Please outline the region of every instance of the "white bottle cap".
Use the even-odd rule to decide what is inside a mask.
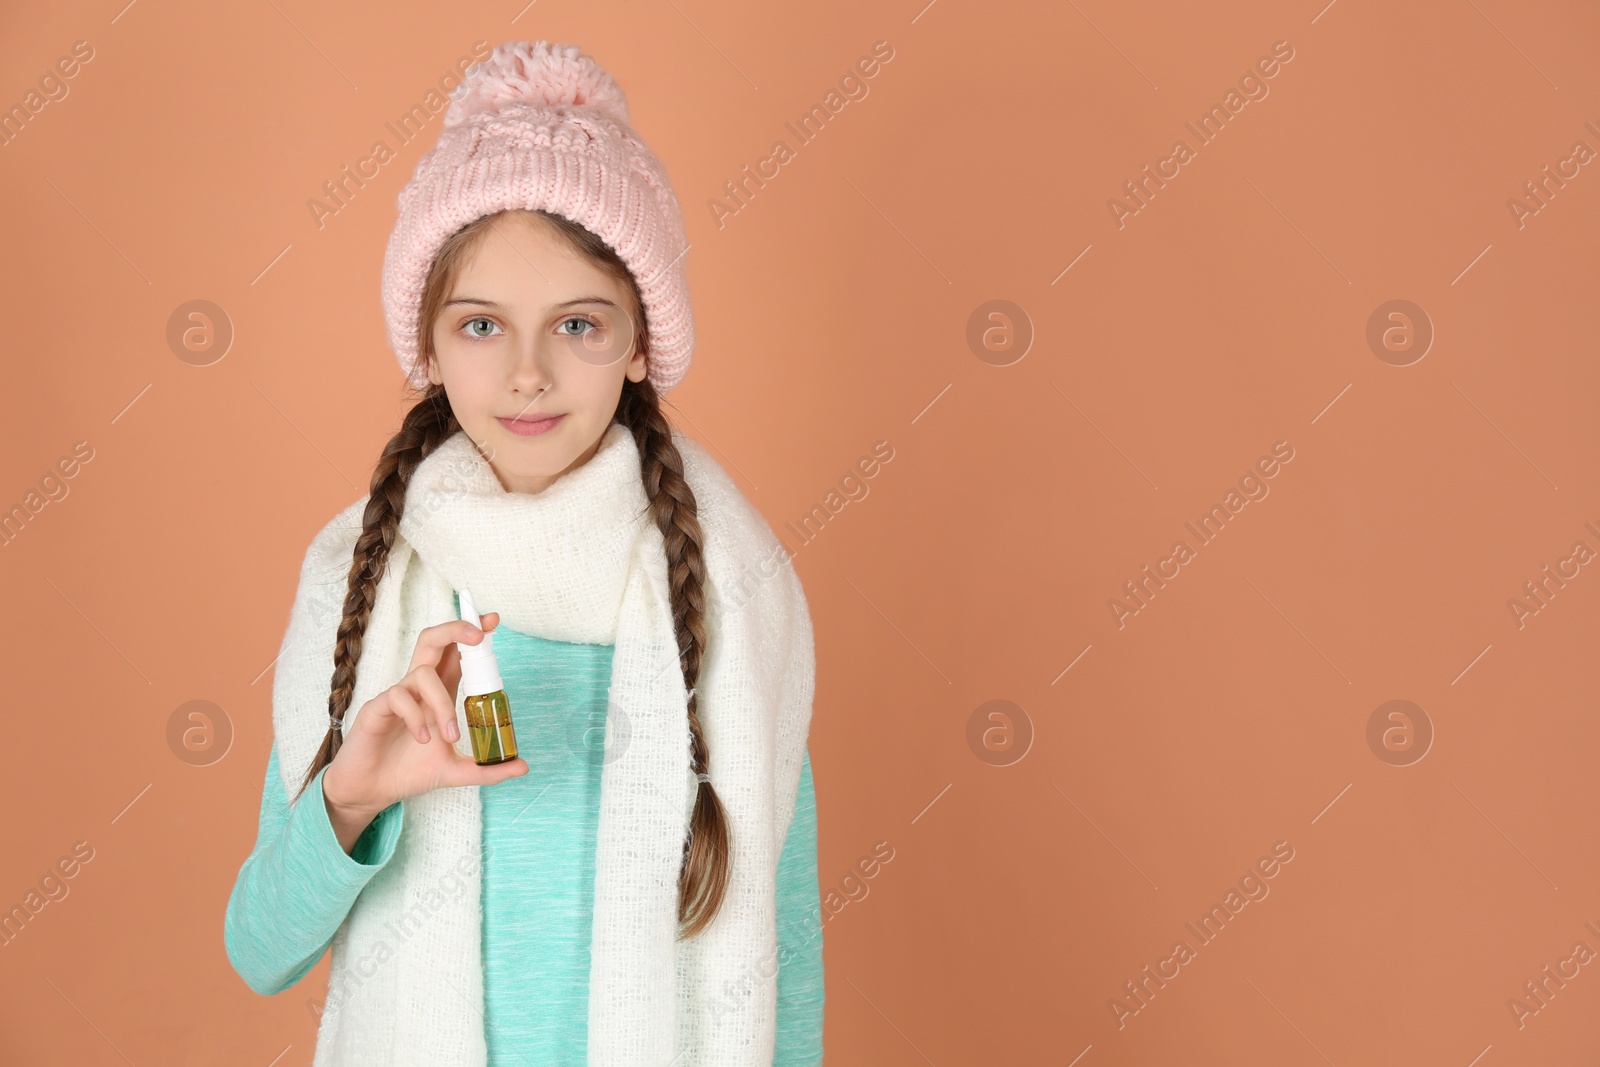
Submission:
[[[461,660],[461,683],[464,696],[479,696],[503,690],[503,683],[492,647],[493,635],[486,632],[479,643],[474,645],[456,642]],[[459,591],[461,619],[481,628],[482,623],[469,591],[464,589]]]

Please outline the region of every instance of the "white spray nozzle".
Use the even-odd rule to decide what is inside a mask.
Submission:
[[[504,687],[492,646],[493,634],[485,632],[477,644],[456,643],[461,661],[463,693],[467,696],[476,696],[496,692]],[[469,590],[463,589],[459,591],[461,619],[482,629],[482,621]]]
[[[459,591],[460,611],[461,618],[481,628],[481,616],[476,610],[470,591],[464,589]]]

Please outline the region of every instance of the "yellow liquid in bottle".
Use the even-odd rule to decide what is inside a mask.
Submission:
[[[503,690],[492,693],[465,697],[464,702],[469,736],[475,762],[483,766],[498,764],[517,757],[518,752],[508,699]]]

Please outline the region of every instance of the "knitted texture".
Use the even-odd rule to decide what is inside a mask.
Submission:
[[[450,97],[438,143],[420,159],[412,178],[399,196],[399,216],[385,251],[382,290],[389,340],[410,383],[420,389],[427,385],[426,368],[418,358],[417,339],[423,289],[436,252],[448,237],[473,220],[506,209],[541,209],[572,219],[602,238],[625,261],[640,291],[651,342],[646,375],[659,392],[668,392],[687,372],[695,337],[683,258],[688,246],[681,208],[661,163],[631,128],[625,96],[611,76],[575,45],[523,41],[502,43],[485,60],[470,67]]]
[[[353,723],[365,703],[404,675],[421,629],[455,617],[453,591],[470,588],[479,611],[498,611],[508,628],[550,639],[614,644],[596,851],[590,980],[588,1064],[612,1067],[673,1063],[679,1067],[755,1067],[773,1060],[776,1007],[775,870],[798,788],[814,693],[814,635],[799,579],[772,530],[699,444],[673,429],[705,537],[708,648],[696,691],[713,784],[727,812],[732,846],[730,886],[716,919],[695,938],[677,941],[677,881],[696,783],[690,761],[685,688],[673,629],[663,538],[649,516],[635,440],[614,422],[591,460],[538,494],[506,493],[464,432],[455,434],[417,466],[368,626],[346,723]],[[314,1067],[376,1064],[484,1066],[487,1056],[482,1005],[481,804],[478,787],[440,788],[409,799],[395,857],[366,886],[333,939],[330,990],[319,1030]],[[273,686],[273,724],[286,788],[296,788],[326,732],[333,638],[366,498],[361,498],[319,531],[306,555]],[[470,755],[463,696],[457,693],[458,751]]]

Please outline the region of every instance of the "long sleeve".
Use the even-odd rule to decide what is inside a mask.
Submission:
[[[824,987],[821,909],[817,865],[817,815],[813,781],[808,748],[803,759],[793,817],[781,852],[776,877],[776,910],[778,931],[777,1020],[774,1067],[811,1067],[822,1063]]]
[[[231,964],[254,992],[273,996],[298,982],[320,959],[364,886],[393,854],[403,821],[403,800],[383,810],[358,839],[351,855],[344,852],[335,835],[322,793],[323,769],[292,806],[287,802],[275,743],[268,760],[256,844],[240,869],[226,910],[224,940]]]

